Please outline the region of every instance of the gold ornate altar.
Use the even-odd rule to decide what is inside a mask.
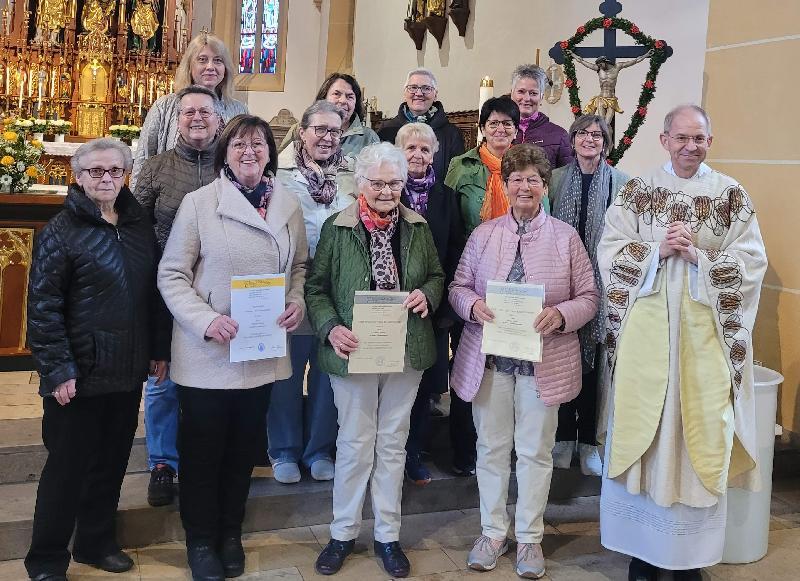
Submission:
[[[184,0],[35,0],[28,2],[1,2],[0,21],[0,114],[24,117],[69,119],[72,123],[73,133],[76,137],[89,138],[105,135],[111,124],[141,124],[148,109],[157,98],[172,91],[175,70],[190,36],[192,3]]]

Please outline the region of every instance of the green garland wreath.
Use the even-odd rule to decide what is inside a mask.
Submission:
[[[610,165],[616,165],[632,143],[647,114],[647,107],[654,96],[656,88],[656,78],[661,66],[669,56],[666,43],[646,35],[633,23],[626,19],[611,17],[597,17],[580,26],[572,37],[560,43],[564,58],[564,69],[571,110],[577,119],[582,113],[573,55],[565,49],[573,50],[587,35],[596,30],[613,28],[621,31],[632,37],[637,44],[645,46],[654,51],[650,59],[650,67],[642,87],[636,111],[632,115],[631,120],[619,143],[615,144],[607,159]]]

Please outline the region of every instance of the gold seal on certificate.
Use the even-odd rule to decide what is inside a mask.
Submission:
[[[402,304],[408,296],[408,292],[382,291],[356,291],[354,299],[352,332],[358,337],[359,347],[349,355],[348,373],[394,373],[403,371],[405,362],[405,347],[408,311]]]
[[[230,343],[230,362],[238,362],[281,357],[286,356],[286,329],[278,325],[277,319],[285,309],[285,274],[265,274],[249,276],[235,276],[231,278],[231,317],[240,325],[237,333]]]
[[[534,321],[543,308],[544,296],[544,286],[500,281],[487,281],[486,304],[495,316],[493,321],[484,323],[481,353],[535,362],[541,361],[542,342],[541,335],[534,329]]]

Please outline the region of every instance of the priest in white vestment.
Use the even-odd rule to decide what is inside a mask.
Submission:
[[[660,569],[675,570],[675,579],[700,580],[700,569],[720,562],[724,543],[727,486],[758,489],[754,401],[752,332],[767,260],[752,200],[738,182],[703,163],[712,141],[709,117],[702,108],[690,104],[676,108],[666,116],[661,142],[671,160],[648,176],[631,179],[608,210],[604,232],[598,248],[598,262],[605,287],[609,376],[606,460],[601,499],[601,542],[606,548],[632,556],[629,578],[633,580],[656,580]]]

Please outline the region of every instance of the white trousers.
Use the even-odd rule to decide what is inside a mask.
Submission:
[[[333,520],[330,527],[331,537],[343,541],[354,539],[359,535],[367,486],[370,483],[374,519],[374,539],[383,543],[399,540],[402,491],[406,453],[405,448],[409,430],[410,414],[417,393],[422,372],[407,367],[403,373],[383,374],[352,374],[347,377],[330,376],[339,423],[333,492]]]
[[[516,471],[518,494],[515,516],[515,537],[519,543],[540,543],[544,533],[543,516],[548,497],[552,472],[552,455],[558,419],[558,406],[547,407],[537,395],[537,384],[534,377],[500,373],[486,369],[477,395],[472,403],[473,417],[477,433],[477,456],[476,471],[479,489],[482,533],[495,540],[504,540],[509,534],[510,519],[507,509],[508,487],[511,470],[511,453],[514,448],[517,454]]]

